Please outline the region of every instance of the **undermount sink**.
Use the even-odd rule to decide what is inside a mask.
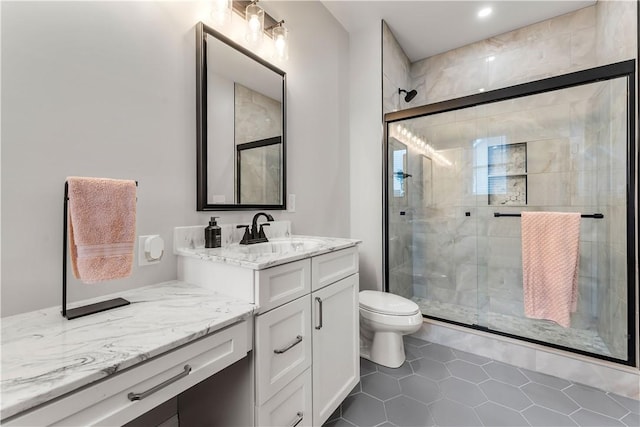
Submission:
[[[235,243],[230,246],[226,249],[240,252],[244,254],[281,254],[294,252],[301,253],[317,250],[322,246],[322,241],[308,238],[295,238],[293,239],[273,239],[267,242],[249,245],[242,245]]]

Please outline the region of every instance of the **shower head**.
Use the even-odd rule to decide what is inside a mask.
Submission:
[[[398,93],[399,91],[399,94],[405,93],[406,94],[404,98],[405,102],[409,102],[414,99],[417,94],[417,90],[414,89],[409,91],[399,88]]]

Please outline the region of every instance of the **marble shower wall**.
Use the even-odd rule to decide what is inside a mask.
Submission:
[[[415,62],[411,64],[411,86],[418,89],[418,94],[412,105],[427,104],[518,84],[633,58],[637,52],[636,19],[637,1],[599,1],[595,5],[493,37]]]
[[[399,95],[398,88],[410,90],[411,83],[410,72],[412,65],[410,61],[390,29],[386,22],[382,21],[382,63],[383,71],[382,75],[383,79],[383,114],[409,107]],[[419,104],[412,100],[412,105],[419,105]]]

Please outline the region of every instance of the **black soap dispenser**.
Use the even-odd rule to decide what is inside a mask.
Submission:
[[[211,217],[209,224],[205,229],[205,248],[217,248],[221,247],[221,227],[217,225],[216,219],[217,217]]]

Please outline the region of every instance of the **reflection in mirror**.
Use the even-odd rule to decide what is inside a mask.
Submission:
[[[197,209],[204,210],[285,209],[284,197],[285,191],[285,73],[204,24],[200,23],[196,27],[197,41],[198,156]]]
[[[281,199],[279,180],[281,173],[280,166],[280,149],[281,141],[280,137],[275,137],[253,142],[237,145],[238,173],[237,187],[239,192],[238,199],[240,204],[269,204],[273,201]]]

